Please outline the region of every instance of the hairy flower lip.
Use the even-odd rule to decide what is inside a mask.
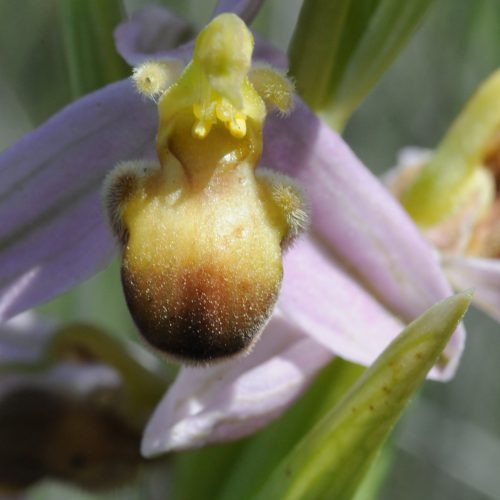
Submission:
[[[267,66],[268,83],[260,79],[260,87],[251,84],[264,69],[252,68],[253,36],[244,21],[233,13],[223,13],[212,19],[197,35],[192,59],[177,78],[171,78],[167,63],[150,60],[133,70],[133,80],[139,93],[157,102],[159,117],[157,139],[158,167],[149,171],[142,161],[119,164],[108,177],[103,195],[113,229],[122,243],[122,284],[129,310],[143,338],[168,357],[186,364],[208,364],[249,352],[259,337],[277,299],[283,276],[282,257],[285,240],[291,242],[301,231],[307,216],[299,189],[284,175],[256,175],[255,171],[261,155],[263,123],[268,110],[276,103],[285,113],[293,102],[293,87],[282,73]]]
[[[235,291],[232,298],[220,299],[227,294],[223,270],[189,269],[184,272],[180,280],[185,283],[186,290],[180,300],[182,304],[189,304],[189,307],[183,307],[180,312],[170,314],[167,321],[164,317],[164,305],[166,301],[161,299],[165,291],[153,281],[148,280],[146,285],[141,283],[141,275],[135,276],[126,263],[122,268],[122,281],[128,307],[140,332],[146,340],[162,353],[175,360],[191,365],[204,365],[214,362],[222,362],[234,356],[239,356],[249,352],[260,336],[267,317],[271,314],[278,290],[271,290],[267,299],[262,306],[256,302],[260,298],[257,294],[254,303],[248,303],[248,296],[242,305],[243,297],[239,300],[238,295]],[[153,290],[151,302],[145,303],[142,291],[146,286],[148,290]],[[209,290],[210,295],[206,296],[202,288],[213,288],[214,284],[218,290]],[[156,283],[164,283],[169,281],[158,275]],[[218,306],[215,317],[212,305],[217,298]]]

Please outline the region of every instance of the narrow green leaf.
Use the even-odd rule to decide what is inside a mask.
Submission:
[[[397,0],[305,0],[299,18],[290,48],[291,73],[296,81],[298,91],[312,108],[321,112],[333,128],[341,130],[352,113],[357,108],[404,46],[419,25],[428,9],[435,0],[408,0],[404,2]]]
[[[24,124],[24,132],[41,123],[70,100],[70,91],[68,83],[61,40],[61,27],[57,17],[57,0],[24,0],[20,2],[0,0],[0,61],[3,98],[7,92],[11,94],[11,100],[17,100],[19,106],[28,118]],[[9,114],[9,108],[4,105],[2,109],[2,120],[11,126],[16,123],[18,116]],[[10,142],[5,142],[2,146],[8,146]],[[13,136],[12,141],[19,137]]]
[[[58,4],[60,9],[66,60],[70,78],[70,82],[73,98],[78,97],[113,81],[127,76],[130,72],[127,66],[115,49],[113,34],[114,29],[123,18],[123,8],[121,0],[60,0]]]
[[[291,43],[289,51],[290,61],[290,71],[296,82],[298,92],[314,110],[323,109],[330,93],[331,83],[330,79],[341,51],[341,43],[343,31],[346,27],[347,16],[352,0],[305,0],[301,9],[299,19]]]
[[[379,494],[390,471],[394,461],[394,450],[391,441],[389,440],[380,452],[377,458],[367,472],[357,490],[352,500],[379,500]]]
[[[214,445],[196,450],[182,451],[175,453],[172,457],[174,483],[172,498],[182,500],[190,500],[221,499],[217,493],[230,475],[232,468],[238,464],[241,452],[247,441],[236,441],[236,442]],[[240,488],[238,496],[232,498],[244,499],[244,489]]]
[[[472,296],[469,291],[446,299],[430,309],[405,329],[402,333],[361,377],[341,402],[326,415],[299,443],[286,457],[254,498],[259,499],[279,498],[285,500],[302,499],[351,499],[377,454],[377,453],[413,394],[423,381],[426,375],[438,358],[469,306]]]

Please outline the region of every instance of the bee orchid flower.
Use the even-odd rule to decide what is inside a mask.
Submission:
[[[407,148],[400,153],[398,166],[386,174],[386,182],[417,222],[423,233],[439,252],[443,268],[451,283],[459,290],[475,288],[474,303],[495,319],[500,322],[500,228],[498,220],[499,207],[500,135],[500,71],[496,71],[479,88],[456,119],[435,151],[416,148]]]
[[[230,145],[252,134],[263,149],[258,171],[302,191],[309,204],[310,222],[308,231],[288,245],[287,239],[292,233],[286,210],[272,212],[271,203],[258,217],[272,215],[278,220],[270,253],[276,264],[263,273],[271,283],[265,293],[278,301],[266,326],[269,302],[252,333],[261,335],[250,355],[206,367],[183,367],[153,416],[144,435],[143,454],[150,457],[172,449],[187,448],[243,436],[258,429],[280,414],[302,393],[319,369],[335,355],[367,366],[407,324],[434,303],[452,293],[433,251],[406,213],[335,132],[331,131],[298,97],[288,113],[270,113],[263,124],[267,111],[257,97],[256,87],[265,98],[266,80],[285,82],[269,65],[283,69],[285,56],[257,38],[251,66],[248,54],[238,53],[238,43],[228,44],[230,50],[225,65],[242,65],[231,75],[242,76],[238,84],[214,77],[221,63],[211,57],[211,45],[201,58],[201,66],[211,74],[212,94],[225,98],[193,108],[197,122],[190,121],[175,138],[177,151],[197,156],[191,144],[208,144],[202,154],[209,155],[211,134],[222,122],[230,134]],[[105,177],[117,163],[142,160],[133,164],[132,189],[125,181],[116,193],[120,202],[140,184],[142,191],[128,204],[108,203],[116,236],[124,235],[149,209],[151,220],[156,220],[157,195],[175,197],[175,189],[148,184],[151,162],[156,162],[155,137],[158,127],[157,101],[160,109],[158,157],[167,177],[175,167],[163,142],[180,129],[166,127],[185,98],[192,103],[182,89],[198,86],[200,74],[194,63],[180,75],[193,52],[193,42],[175,49],[151,44],[151,30],[167,33],[172,16],[137,14],[116,31],[118,50],[133,64],[152,62],[158,78],[151,78],[151,72],[135,73],[135,84],[153,99],[149,102],[137,94],[131,79],[114,83],[71,104],[0,156],[0,318],[4,319],[51,299],[105,267],[117,250],[101,206],[101,189]],[[437,379],[449,379],[455,371],[463,345],[464,331],[459,327],[431,375]],[[249,23],[261,1],[220,1],[215,14],[230,11]],[[123,254],[130,280],[129,303],[137,311],[134,289],[145,260],[128,249]],[[165,240],[159,225],[150,232],[174,264],[185,258],[176,240]],[[223,217],[237,217],[245,200],[236,195],[226,198]],[[180,76],[177,101],[160,97]],[[251,275],[251,260],[243,253],[239,272]],[[260,80],[246,80],[251,68],[262,69]],[[272,94],[265,104],[280,108],[280,99]],[[250,148],[255,165],[262,151]],[[207,197],[206,206],[215,214],[218,210]],[[281,291],[281,251],[285,247]],[[138,323],[143,330],[149,318],[147,314]],[[244,173],[241,184],[254,181]],[[137,244],[125,238],[121,245]],[[173,300],[167,289],[165,301]],[[193,210],[200,218],[204,210]],[[180,179],[173,176],[171,187]],[[139,234],[145,226],[138,222]]]

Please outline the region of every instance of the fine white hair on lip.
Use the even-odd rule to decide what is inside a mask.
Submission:
[[[102,198],[109,225],[118,241],[123,247],[126,243],[128,238],[128,231],[123,221],[122,215],[123,205],[127,200],[139,184],[140,180],[148,175],[153,171],[159,168],[158,162],[144,160],[132,160],[119,163],[114,169],[109,172],[104,181],[102,189]]]

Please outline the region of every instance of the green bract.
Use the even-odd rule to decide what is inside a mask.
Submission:
[[[409,400],[437,359],[468,308],[472,296],[469,291],[446,299],[430,309],[407,327],[362,376],[337,406],[332,409],[297,445],[281,463],[255,498],[261,500],[272,498],[310,500],[329,499],[347,500],[352,497],[387,436],[400,416]]]

